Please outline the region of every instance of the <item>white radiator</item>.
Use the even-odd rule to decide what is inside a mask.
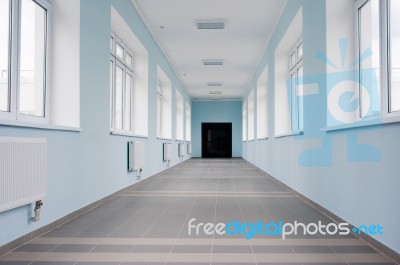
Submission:
[[[171,156],[172,152],[171,143],[164,143],[163,146],[163,161],[165,162],[169,162],[171,160]]]
[[[47,154],[47,141],[43,139],[17,138],[0,137],[0,212],[4,211],[34,202],[43,199],[46,195]]]
[[[138,170],[142,170],[144,166],[144,142],[133,141],[129,141],[131,142],[128,142],[128,157],[129,155],[128,162],[128,170],[131,171]]]
[[[187,143],[187,154],[190,155],[192,154],[192,147],[191,143]]]
[[[178,146],[178,157],[184,157],[185,151],[183,150],[185,150],[184,146],[185,147],[184,143],[179,143]]]

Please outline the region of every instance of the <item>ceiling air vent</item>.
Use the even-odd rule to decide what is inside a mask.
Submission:
[[[206,84],[210,87],[216,87],[221,86],[224,84],[221,82],[209,82]]]
[[[212,95],[221,95],[222,93],[222,91],[209,91],[209,94]]]
[[[223,19],[197,19],[199,20],[195,20],[195,22],[197,29],[224,29],[225,27],[225,20]]]
[[[203,65],[208,66],[219,66],[224,64],[224,60],[220,59],[204,59],[203,61]]]

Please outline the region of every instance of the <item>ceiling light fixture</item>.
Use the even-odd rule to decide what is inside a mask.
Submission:
[[[209,94],[212,95],[218,95],[222,94],[222,91],[209,91]]]
[[[225,19],[196,19],[194,21],[196,25],[197,29],[210,29],[208,30],[215,29],[224,29],[225,27]]]
[[[206,84],[210,87],[222,86],[224,84],[221,82],[209,82]]]
[[[222,66],[224,64],[224,60],[222,59],[204,59],[203,61],[203,65],[208,66]]]

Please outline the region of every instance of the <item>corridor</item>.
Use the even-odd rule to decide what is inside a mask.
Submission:
[[[188,223],[193,219],[191,224],[195,226],[200,223],[227,223],[236,221],[240,223],[273,222],[301,222],[305,224],[322,222],[324,224],[335,222],[308,204],[269,176],[242,159],[190,159],[141,182],[107,202],[46,234],[29,242],[0,258],[0,265],[67,265],[80,264],[94,265],[185,264],[189,265],[212,264],[220,265],[227,264],[286,264],[297,265],[316,264],[332,265],[347,264],[368,265],[396,264],[352,234],[346,236],[340,235],[326,236],[318,235],[305,235],[289,236],[284,240],[278,235],[256,235],[247,241],[244,234],[207,235],[201,226],[197,236],[195,227],[189,231]]]

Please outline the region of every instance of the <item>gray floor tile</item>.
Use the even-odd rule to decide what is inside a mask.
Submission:
[[[49,244],[26,244],[14,250],[14,252],[49,252],[53,249],[57,247],[59,245]]]
[[[303,265],[303,263],[257,263],[257,265]],[[316,262],[314,265],[318,265]]]
[[[330,247],[326,246],[294,246],[292,247],[295,253],[332,253],[334,252]]]
[[[93,248],[94,250],[95,245],[91,245],[77,244],[79,245],[71,244],[63,244],[65,245],[61,245],[53,249],[51,252],[90,252]]]
[[[211,251],[211,245],[175,245],[173,248],[172,253],[210,253]]]
[[[92,251],[92,252],[96,252],[103,253],[103,252],[108,253],[130,253],[130,252],[133,247],[132,245],[100,245],[96,247]]]
[[[131,252],[136,253],[168,253],[171,251],[172,247],[171,245],[138,245],[134,247]]]
[[[29,261],[0,261],[0,265],[27,265],[31,262]]]
[[[33,263],[29,265],[73,265],[76,263],[72,261],[36,261]]]
[[[76,263],[76,265],[120,265],[120,263],[118,262],[80,262]]]
[[[242,245],[227,245],[229,246],[223,245],[214,245],[212,249],[212,252],[215,253],[252,253],[252,250],[250,246]]]
[[[332,249],[337,253],[376,253],[376,251],[372,248],[369,246],[332,246]]]
[[[347,265],[347,263],[332,263],[328,262],[324,263],[326,262],[320,263],[322,262],[318,262],[316,263],[303,263],[303,265]],[[373,265],[377,265],[379,264],[375,264]]]
[[[293,251],[291,247],[289,246],[260,246],[256,245],[252,247],[255,253],[293,253]]]

